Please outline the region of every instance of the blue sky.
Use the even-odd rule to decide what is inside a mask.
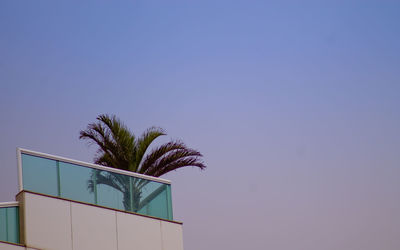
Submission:
[[[400,70],[400,3],[396,1],[308,1],[304,2],[278,1],[64,1],[6,1],[0,1],[0,160],[0,201],[12,200],[17,190],[15,147],[21,147],[85,161],[92,161],[95,149],[78,140],[79,131],[102,113],[117,114],[136,134],[153,125],[165,128],[169,134],[159,142],[178,138],[202,152],[209,169],[201,172],[196,169],[187,169],[169,174],[165,177],[172,180],[175,218],[184,222],[185,249],[269,249],[281,250],[304,249],[364,249],[399,250],[400,218],[400,151]]]

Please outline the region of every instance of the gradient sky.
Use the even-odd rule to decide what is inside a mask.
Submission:
[[[136,134],[153,125],[165,128],[169,134],[159,142],[180,139],[203,153],[208,168],[205,172],[190,168],[168,174],[165,178],[172,180],[175,219],[184,222],[184,244],[186,250],[216,249],[221,250],[265,249],[282,250],[399,250],[400,244],[400,1],[392,1],[67,1],[15,1],[1,0],[0,9],[0,201],[13,201],[17,188],[16,146],[85,161],[91,162],[96,149],[77,139],[80,132],[101,113],[117,114]]]

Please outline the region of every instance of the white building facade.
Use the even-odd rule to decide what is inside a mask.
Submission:
[[[99,249],[110,250],[114,249],[121,250],[183,250],[182,223],[173,221],[170,182],[166,180],[97,165],[45,154],[19,148],[17,152],[19,175],[19,185],[20,191],[16,196],[17,202],[0,203],[0,250],[7,249],[37,249],[78,250]]]

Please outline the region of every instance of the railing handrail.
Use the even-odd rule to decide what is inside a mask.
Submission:
[[[171,181],[164,179],[156,177],[141,174],[124,170],[114,168],[86,162],[75,160],[63,157],[48,154],[34,151],[18,147],[17,150],[18,166],[20,174],[20,181],[22,181],[22,168],[21,164],[20,159],[22,153],[30,155],[44,158],[74,164],[82,166],[101,170],[120,174],[148,180],[166,184],[171,184]],[[22,185],[19,186],[22,187]]]
[[[0,202],[0,208],[9,207],[14,207],[19,206],[19,202],[17,201],[13,201],[9,202]]]

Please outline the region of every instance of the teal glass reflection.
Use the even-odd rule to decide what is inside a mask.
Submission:
[[[95,203],[95,194],[90,186],[91,184],[92,175],[94,170],[90,168],[84,167],[77,165],[63,162],[59,162],[60,197],[83,202],[90,203]]]
[[[169,220],[173,220],[173,215],[172,202],[172,198],[171,185],[166,185],[166,193],[167,191],[166,196],[167,202],[168,218]]]
[[[143,205],[142,203],[146,196],[147,198],[144,187],[150,183],[151,181],[144,179],[134,177],[130,177],[132,194],[132,212],[140,213],[142,214],[146,214],[145,212],[143,213]]]
[[[6,209],[8,208],[0,208],[0,241],[7,241],[7,222]]]
[[[7,241],[15,243],[18,243],[19,241],[19,220],[18,207],[8,207],[7,210],[7,217],[8,233],[8,237]]]
[[[167,190],[168,185],[166,184],[155,182],[148,182],[141,187],[141,200],[140,200],[138,213],[148,215],[165,219],[173,220],[169,213],[168,208],[168,188]]]
[[[19,220],[18,207],[4,207],[0,208],[0,240],[3,241],[15,243],[19,243]]]
[[[92,180],[96,182],[97,204],[100,205],[117,209],[130,211],[130,205],[129,198],[130,200],[129,180],[129,176],[119,174],[111,172],[106,171],[96,170],[95,176]]]
[[[112,172],[45,158],[34,156],[27,154],[22,154],[23,189],[30,191],[59,197],[76,201],[99,205],[116,209],[128,211],[142,214],[165,219],[172,220],[172,209],[170,185],[128,175],[120,174]]]
[[[162,191],[155,196],[150,200],[145,199],[142,201],[141,208],[138,212],[138,213],[143,214],[148,214],[152,216],[161,218],[168,219],[168,213],[167,209],[166,190],[164,186]]]
[[[23,183],[23,189],[25,190],[56,196],[58,195],[57,162],[53,160],[48,159],[29,155],[23,153],[21,157],[22,159]]]

